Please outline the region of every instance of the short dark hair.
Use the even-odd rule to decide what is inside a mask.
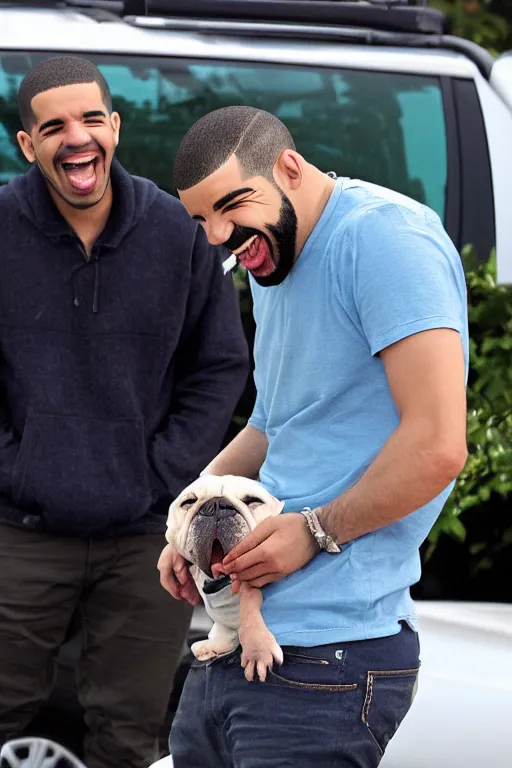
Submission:
[[[250,177],[260,175],[273,180],[272,170],[279,156],[284,149],[296,149],[291,135],[285,125],[273,115],[265,111],[248,106],[231,106],[216,110],[205,115],[191,127],[181,142],[174,164],[174,184],[178,190],[186,190],[194,186],[209,176],[224,164],[234,153],[244,172]]]
[[[29,133],[35,122],[35,117],[31,104],[33,98],[37,95],[51,89],[76,84],[97,83],[100,89],[103,101],[109,113],[112,113],[112,100],[110,90],[104,77],[95,65],[87,59],[73,56],[60,56],[46,59],[35,66],[23,79],[18,90],[18,107],[20,119],[23,127]]]

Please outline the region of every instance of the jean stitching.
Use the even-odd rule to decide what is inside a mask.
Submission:
[[[412,669],[398,670],[382,670],[378,671],[374,670],[371,670],[367,673],[376,677],[394,677],[407,676],[419,673],[419,668],[410,668]]]
[[[399,670],[383,670],[379,671],[373,670],[367,672],[367,684],[365,700],[364,699],[362,714],[362,722],[368,726],[368,715],[373,693],[373,685],[375,677],[403,677],[418,674],[420,668],[411,668],[413,669]]]
[[[363,704],[362,713],[362,722],[366,725],[368,725],[368,714],[371,701],[373,693],[373,687],[374,673],[368,671],[367,676],[367,682],[365,699]]]
[[[367,682],[366,693],[361,715],[361,719],[366,728],[382,754],[384,754],[384,752],[374,735],[368,721],[368,716],[373,694],[374,681],[376,677],[386,678],[395,677],[403,677],[415,675],[419,674],[419,668],[413,668],[404,670],[378,670],[368,671],[367,676]]]
[[[333,692],[352,691],[357,689],[358,685],[357,683],[351,684],[328,684],[308,683],[304,683],[297,681],[291,681],[269,670],[269,677],[287,686],[293,687],[305,690],[314,690],[328,692]]]
[[[329,665],[331,661],[324,659],[306,656],[302,656],[294,654],[291,654],[284,652],[284,659],[290,661],[294,663],[325,665]]]

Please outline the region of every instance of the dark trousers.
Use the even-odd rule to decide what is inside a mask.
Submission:
[[[239,649],[210,662],[194,662],[188,676],[170,736],[170,748],[175,768],[296,768],[373,768],[379,764],[387,744],[408,711],[415,693],[419,662],[419,647],[417,634],[404,625],[399,634],[391,637],[308,648],[284,647],[284,665],[275,668],[265,683],[247,682],[241,669]]]
[[[85,712],[88,731],[84,751],[87,768],[145,768],[157,758],[159,732],[163,724],[174,673],[190,621],[191,609],[187,604],[173,600],[160,585],[156,565],[165,541],[163,535],[139,535],[99,541],[52,536],[0,523],[0,744],[19,735],[51,693],[55,678],[57,652],[64,641],[71,617],[78,612],[83,636],[83,648],[78,667],[78,695]]]

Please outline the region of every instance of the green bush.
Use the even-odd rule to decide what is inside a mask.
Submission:
[[[466,535],[464,512],[480,506],[483,514],[489,500],[500,498],[506,501],[512,494],[512,286],[497,285],[495,255],[494,251],[486,263],[478,265],[472,247],[466,247],[462,253],[468,287],[470,346],[470,367],[467,396],[468,408],[467,435],[469,456],[465,466],[441,515],[431,532],[426,556],[431,555],[442,532],[462,541]],[[476,561],[475,567],[489,567],[496,552],[512,544],[512,516],[508,511],[508,503],[499,504],[504,513],[499,525],[500,531],[491,547],[488,541],[473,541],[470,550]]]
[[[453,34],[470,40],[489,50],[492,54],[496,55],[512,46],[512,0],[432,0],[431,5],[445,13],[451,18]]]

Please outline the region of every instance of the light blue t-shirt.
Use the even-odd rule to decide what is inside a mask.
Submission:
[[[265,487],[285,503],[285,512],[324,505],[353,485],[364,472],[399,422],[379,352],[402,338],[432,328],[452,328],[462,335],[467,376],[468,348],[466,285],[460,258],[436,213],[408,198],[370,183],[339,178],[328,202],[291,273],[280,286],[261,287],[251,278],[256,325],[255,354],[256,403],[249,423],[266,434],[270,447],[259,477]],[[319,554],[303,569],[264,589],[263,617],[279,643],[308,646],[397,634],[401,619],[418,628],[409,587],[420,579],[419,549],[453,488],[453,483],[436,498],[402,520],[348,543],[340,555]]]

